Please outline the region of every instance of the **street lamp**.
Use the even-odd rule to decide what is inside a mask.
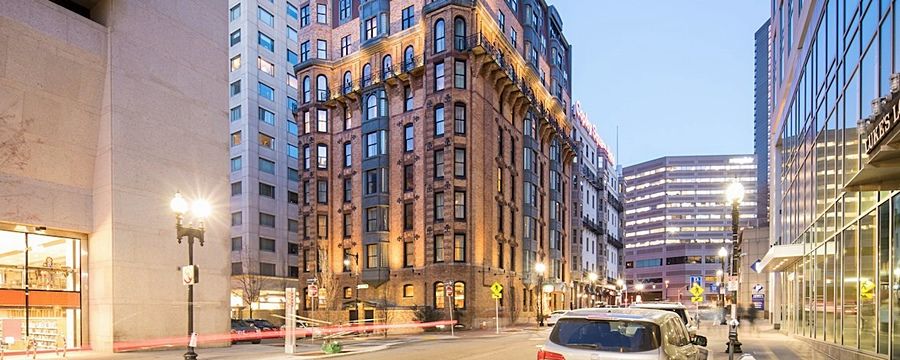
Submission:
[[[620,299],[624,299],[625,302],[627,302],[627,288],[624,280],[622,279],[617,279],[616,284],[621,289],[619,290],[623,292],[622,295],[624,295],[620,297]]]
[[[738,243],[739,221],[739,208],[744,196],[744,187],[739,181],[735,180],[728,187],[726,191],[727,200],[731,203],[732,207],[731,218],[732,216],[732,246],[730,275],[733,277],[737,276],[739,257],[741,251],[741,247]],[[729,336],[729,350],[735,353],[742,353],[741,344],[738,338],[736,325],[732,327]],[[733,321],[737,319],[738,288],[732,294],[732,300],[731,313]],[[731,334],[731,333],[733,333],[733,340]]]
[[[665,280],[664,283],[665,301],[668,301],[668,290],[670,281],[669,280]]]
[[[176,216],[176,224],[177,240],[180,245],[182,238],[187,238],[188,248],[188,271],[183,271],[183,280],[188,286],[188,333],[189,339],[188,348],[187,352],[183,355],[185,360],[196,360],[198,355],[194,352],[196,343],[190,340],[194,336],[193,321],[193,284],[197,282],[198,269],[194,266],[193,259],[193,249],[194,241],[197,240],[202,248],[204,241],[204,219],[209,216],[211,209],[209,204],[202,200],[195,201],[190,206],[186,199],[177,191],[170,203],[170,207]],[[193,223],[183,224],[183,218],[190,208],[194,218],[199,221],[198,226],[194,227]]]
[[[642,291],[644,290],[645,286],[643,283],[638,283],[634,286],[636,291],[638,291],[638,295],[636,297],[634,302],[637,303],[639,303],[642,297]]]
[[[539,326],[544,326],[543,309],[543,294],[544,290],[542,284],[543,286],[543,276],[546,269],[545,265],[540,262],[534,265],[534,270],[538,277],[539,303],[538,316],[539,322]]]
[[[587,274],[587,277],[589,281],[590,287],[592,293],[595,291],[594,286],[594,282],[598,280],[598,275],[592,272]],[[589,303],[590,307],[593,307],[594,303]],[[584,303],[582,300],[582,306],[584,306],[583,303]],[[586,299],[587,297],[588,296],[583,297]]]

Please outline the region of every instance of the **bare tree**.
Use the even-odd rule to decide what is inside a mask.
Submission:
[[[246,271],[242,271],[242,273],[233,277],[233,281],[238,285],[232,287],[232,292],[236,295],[240,296],[243,302],[249,310],[249,318],[253,319],[253,313],[252,304],[259,301],[263,284],[263,277],[259,275],[258,271],[254,274],[252,267],[254,263],[251,254],[247,249],[242,252],[243,263],[246,264]]]
[[[340,287],[340,283],[337,278],[337,274],[333,269],[332,259],[338,259],[343,260],[343,258],[336,256],[331,256],[327,242],[323,242],[317,245],[317,267],[316,278],[319,291],[327,300],[324,306],[319,307],[318,303],[318,299],[311,299],[314,308],[321,310],[317,314],[322,321],[334,322],[338,320],[340,316],[336,312],[341,308],[337,305],[343,297],[343,294],[339,292]]]

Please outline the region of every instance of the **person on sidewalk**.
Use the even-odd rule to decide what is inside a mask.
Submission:
[[[747,319],[749,323],[749,328],[751,332],[751,333],[756,334],[758,333],[758,329],[755,324],[755,321],[758,315],[758,311],[756,307],[751,305],[748,309],[747,314]]]

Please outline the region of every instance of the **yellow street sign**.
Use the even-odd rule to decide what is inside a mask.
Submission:
[[[699,303],[703,302],[703,297],[697,296],[693,297],[691,299],[692,304],[693,303]]]
[[[690,293],[694,295],[694,297],[699,297],[704,293],[704,289],[696,283],[694,283],[690,290]]]
[[[872,299],[874,296],[875,284],[870,280],[866,280],[861,284],[860,289],[860,293],[861,297],[868,300],[868,299]]]
[[[492,298],[494,299],[498,299],[502,298],[502,293],[503,287],[500,283],[496,282],[494,282],[491,286],[490,288],[492,293]]]

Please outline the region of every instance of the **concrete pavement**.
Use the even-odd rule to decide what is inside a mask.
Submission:
[[[751,354],[756,360],[776,360],[813,359],[817,358],[815,353],[802,341],[774,330],[770,324],[759,324],[760,320],[755,328],[751,328],[748,323],[742,323],[738,331],[739,340],[742,344],[743,354]],[[697,334],[708,337],[709,360],[728,359],[728,354],[724,352],[727,348],[728,326],[724,325],[702,325]],[[739,359],[742,354],[735,354],[735,359]]]

